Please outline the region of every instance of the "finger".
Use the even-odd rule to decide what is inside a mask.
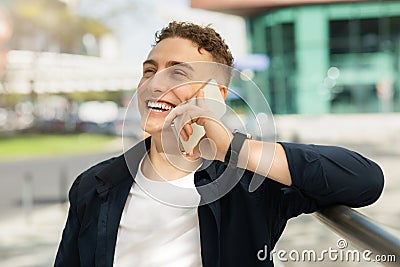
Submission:
[[[185,141],[188,141],[189,140],[189,136],[188,135],[184,129],[183,127],[180,132],[180,134],[181,138]]]
[[[196,97],[196,105],[202,108],[205,108],[206,107],[204,99],[204,89],[203,91],[204,86],[198,90]]]
[[[174,108],[172,110],[166,117],[166,122],[171,122],[177,117],[183,114],[189,112],[195,105],[196,107],[195,99],[191,99],[181,104],[180,104]]]
[[[195,157],[200,158],[202,156],[201,153],[200,148],[200,144],[202,141],[203,140],[207,137],[204,135],[199,141],[197,145],[193,148],[192,155]]]
[[[192,157],[196,158],[200,158],[201,156],[200,150],[198,145],[196,145],[193,149],[191,155]]]
[[[188,141],[190,137],[193,133],[193,129],[189,123],[185,124],[182,128],[180,132],[181,136],[182,137],[184,141]]]
[[[188,137],[188,140],[189,138],[193,133],[193,129],[190,124],[185,124],[183,128],[183,130]]]
[[[184,105],[180,106],[178,106],[172,109],[172,111],[167,115],[165,119],[166,123],[170,123],[177,117],[185,113],[185,109],[186,110]]]
[[[178,116],[177,112],[175,112],[175,108],[176,109],[175,107],[166,117],[165,119],[165,123],[169,124],[170,123]]]

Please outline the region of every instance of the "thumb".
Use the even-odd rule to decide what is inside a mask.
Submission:
[[[215,160],[217,155],[217,149],[216,145],[212,139],[205,137],[203,137],[200,141],[198,145],[195,147],[194,152],[194,153],[198,153],[198,156],[205,159],[210,160]]]
[[[203,88],[202,88],[199,89],[196,95],[196,102],[197,106],[201,107],[202,108],[206,107],[204,99],[204,92]]]

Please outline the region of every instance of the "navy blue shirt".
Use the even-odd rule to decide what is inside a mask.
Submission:
[[[204,267],[219,266],[274,266],[268,254],[261,258],[257,256],[258,251],[266,249],[268,253],[273,250],[284,229],[288,219],[303,213],[310,213],[326,206],[340,204],[352,207],[361,207],[375,202],[381,194],[384,182],[382,171],[377,164],[355,152],[340,147],[311,145],[288,143],[281,143],[285,150],[292,180],[292,186],[286,186],[267,178],[254,192],[249,192],[249,185],[255,173],[240,169],[227,171],[224,163],[213,160],[208,167],[195,173],[195,186],[213,184],[205,191],[198,191],[204,200],[223,189],[216,180],[222,175],[229,175],[235,183],[230,191],[219,199],[198,207],[202,262]],[[150,137],[119,157],[102,162],[83,173],[74,181],[69,194],[70,207],[67,220],[55,261],[55,266],[112,266],[119,223],[126,199],[133,182],[140,161],[150,144]],[[125,158],[134,159],[126,165]]]

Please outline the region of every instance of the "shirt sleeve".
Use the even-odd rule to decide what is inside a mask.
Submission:
[[[79,254],[78,247],[78,236],[80,227],[80,223],[79,223],[76,209],[77,193],[80,180],[81,177],[78,177],[73,184],[70,190],[69,195],[69,199],[70,205],[66,224],[62,235],[62,239],[59,245],[54,265],[55,267],[80,266]]]
[[[312,212],[321,207],[338,204],[345,205],[352,207],[359,207],[371,204],[379,198],[383,189],[384,181],[382,170],[376,163],[353,151],[341,147],[331,146],[311,145],[291,143],[280,143],[284,148],[286,155],[292,180],[292,185],[286,189],[284,199],[287,216],[292,217],[304,212]]]

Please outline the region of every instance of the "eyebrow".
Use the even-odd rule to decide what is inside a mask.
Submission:
[[[152,64],[150,65],[158,66],[158,65],[155,60],[149,59],[147,61],[146,59],[143,63],[143,66],[147,64]]]
[[[192,71],[194,71],[193,67],[189,64],[184,62],[176,61],[168,61],[166,64],[167,67],[170,67],[178,65],[188,69]],[[147,64],[148,64],[159,67],[156,61],[152,59],[148,59],[143,62],[143,66]]]
[[[180,65],[178,66],[186,68],[192,71],[194,71],[193,67],[189,64],[184,62],[174,61],[168,61],[166,65],[168,66],[166,67],[171,67],[176,65]]]

